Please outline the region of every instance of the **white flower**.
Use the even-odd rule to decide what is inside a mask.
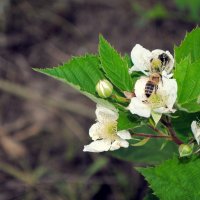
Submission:
[[[131,139],[131,136],[129,132],[125,130],[119,131],[117,131],[117,120],[119,116],[117,111],[114,111],[104,107],[100,105],[97,105],[96,114],[97,118],[97,122],[91,126],[90,131],[89,129],[89,134],[93,141],[88,145],[84,146],[84,147],[83,151],[96,152],[101,152],[111,150],[111,151],[119,149],[121,147],[127,148],[130,144],[125,140]]]
[[[140,116],[148,118],[149,117],[154,113],[161,113],[159,114],[173,112],[176,110],[172,109],[177,97],[177,83],[175,79],[169,79],[165,77],[162,77],[162,82],[161,80],[158,84],[158,88],[156,92],[156,94],[154,90],[150,97],[147,98],[145,94],[145,87],[149,79],[150,78],[142,76],[136,83],[135,86],[135,95],[137,96],[132,98],[128,108],[132,114],[136,114]]]
[[[191,128],[195,138],[199,146],[200,142],[200,126],[199,122],[195,121],[193,121],[191,125]]]
[[[151,51],[148,50],[138,44],[136,44],[132,50],[131,53],[131,58],[134,65],[130,70],[129,72],[131,73],[134,71],[140,71],[144,73],[145,75],[149,75],[153,72],[159,72],[164,76],[169,77],[173,76],[170,74],[174,66],[174,59],[172,55],[171,55],[169,51],[165,51],[158,49]]]

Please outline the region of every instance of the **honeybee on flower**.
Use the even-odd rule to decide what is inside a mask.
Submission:
[[[153,90],[153,91],[147,93],[147,86],[149,83],[149,77],[142,76],[136,83],[135,86],[135,97],[131,98],[131,101],[128,107],[128,109],[132,114],[136,114],[140,116],[148,118],[149,117],[153,114],[156,113],[162,115],[162,113],[167,113],[174,112],[176,111],[172,108],[176,100],[177,96],[177,83],[175,79],[169,79],[165,77],[162,78],[162,81],[159,81]]]
[[[169,78],[173,76],[172,75],[171,73],[174,66],[174,59],[170,52],[169,51],[165,51],[158,49],[151,51],[150,51],[147,49],[138,44],[136,44],[132,50],[131,53],[131,58],[134,65],[130,70],[129,72],[131,73],[134,71],[140,71],[144,73],[144,74],[148,76],[153,73],[159,73]]]

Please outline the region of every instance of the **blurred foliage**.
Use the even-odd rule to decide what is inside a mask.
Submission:
[[[152,21],[157,20],[161,20],[165,19],[169,17],[169,13],[163,4],[159,3],[158,3],[154,5],[150,8],[147,10],[140,5],[139,3],[135,2],[132,5],[133,10],[139,17],[140,15],[141,20],[144,22]]]
[[[200,20],[200,1],[198,0],[175,0],[176,5],[178,9],[181,9],[179,10],[183,12],[186,11],[187,13],[187,18],[192,21],[197,22],[199,22]],[[183,14],[182,17],[184,17],[185,18]]]
[[[173,0],[171,1],[154,3],[152,6],[150,2],[148,7],[144,6],[141,2],[136,2],[132,3],[132,8],[135,13],[139,16],[140,20],[139,19],[139,24],[143,25],[150,21],[162,21],[167,19],[171,19],[174,20],[179,19],[183,21],[200,22],[200,1],[198,0]],[[169,9],[170,7],[174,2],[175,6],[175,9],[178,11],[175,11],[171,9]]]

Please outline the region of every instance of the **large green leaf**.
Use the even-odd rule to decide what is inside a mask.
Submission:
[[[190,56],[188,56],[179,63],[176,66],[174,77],[176,78],[178,86],[178,96],[177,101],[179,108],[181,108],[189,112],[195,112],[200,111],[200,103],[199,105],[198,100],[200,93],[200,79],[198,73],[199,75],[200,69],[200,60],[196,61],[192,64],[191,61]]]
[[[197,28],[192,31],[193,32],[188,33],[183,41],[179,47],[175,47],[175,57],[176,63],[180,63],[182,59],[184,59],[186,57],[191,56],[191,61],[192,63],[200,59],[200,28]]]
[[[165,147],[161,151],[161,148],[162,144],[166,141],[164,139],[152,138],[147,142],[144,146],[138,147],[131,146],[131,143],[135,143],[135,142],[131,140],[129,141],[130,145],[129,148],[120,148],[119,150],[115,151],[114,151],[110,154],[120,159],[132,162],[136,164],[160,164],[158,163],[165,161],[163,160],[169,159],[173,157],[174,153],[178,153],[177,147],[174,143],[170,142],[167,143]],[[155,132],[148,128],[143,126],[144,127],[135,128],[134,131],[136,133],[142,133],[155,134]],[[144,139],[142,138],[140,137],[140,139]]]
[[[115,109],[113,105],[107,101],[96,96],[96,85],[98,81],[104,78],[104,76],[99,67],[100,66],[100,62],[98,57],[93,55],[85,55],[87,56],[80,57],[76,57],[70,60],[69,62],[57,67],[52,68],[38,69],[34,69],[34,70],[42,73],[62,81],[69,84],[76,89],[80,90],[80,92],[88,97],[92,100],[97,103],[105,106],[111,109]]]
[[[60,66],[52,68],[40,69],[35,69],[35,70],[60,80],[66,82],[71,85],[77,89],[87,92],[94,95],[96,91],[95,87],[99,80],[103,79],[103,75],[99,68],[100,64],[100,62],[97,56],[91,55],[87,55],[83,57],[76,57],[72,59],[68,62]]]
[[[117,52],[103,37],[104,36],[100,36],[99,50],[100,58],[103,70],[105,71],[106,75],[111,81],[114,85],[123,91],[132,91],[133,89],[133,83],[131,77],[128,72],[128,65],[127,60],[121,57]]]
[[[160,200],[199,200],[200,198],[200,181],[199,176],[200,178],[200,172],[199,168],[200,164],[200,159],[187,160],[187,159],[180,160],[177,158],[173,158],[173,159],[165,161],[165,162],[158,166],[149,168],[137,168],[138,171],[143,175],[150,185],[154,192],[154,194],[160,198]]]
[[[162,150],[160,150],[162,145],[165,141],[162,139],[158,139],[152,138],[143,146],[140,147],[140,146],[137,147],[131,146],[128,148],[122,148],[116,151],[114,151],[111,153],[114,157],[131,162],[132,162],[135,164],[144,164],[153,165],[158,164],[164,161],[164,160],[172,158],[174,152],[177,152],[177,147],[171,142],[167,143],[164,149]]]

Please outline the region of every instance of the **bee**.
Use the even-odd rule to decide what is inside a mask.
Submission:
[[[145,87],[145,94],[148,99],[152,94],[154,92],[156,93],[158,89],[158,85],[161,80],[162,82],[162,77],[160,73],[154,73],[150,75],[149,79],[146,84]]]
[[[165,53],[163,53],[159,55],[158,58],[161,62],[162,66],[166,66],[170,61],[170,60],[169,56]]]
[[[154,72],[158,72],[158,73],[162,71],[168,64],[170,62],[170,58],[169,57],[166,53],[161,53],[163,54],[158,55],[158,58],[153,58],[150,60],[151,64],[151,72],[156,73]]]

